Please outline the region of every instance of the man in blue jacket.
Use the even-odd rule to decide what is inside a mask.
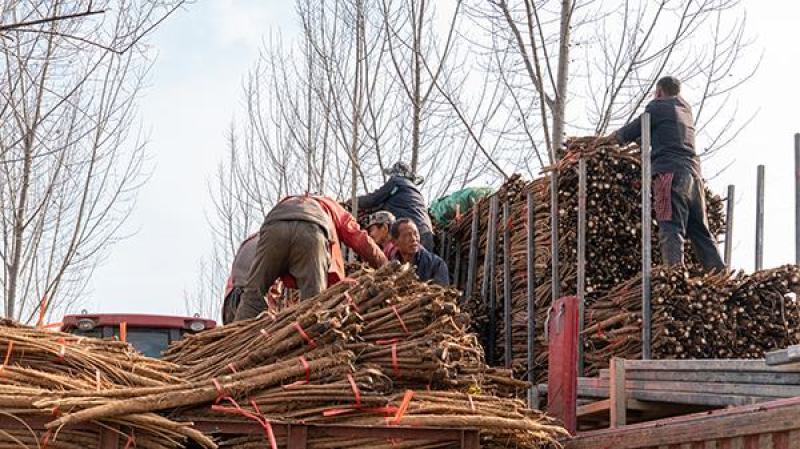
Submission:
[[[357,198],[359,208],[369,212],[384,210],[391,212],[397,218],[410,218],[416,225],[419,231],[420,242],[427,250],[432,251],[434,244],[433,229],[425,201],[417,186],[423,182],[422,178],[414,175],[408,165],[403,162],[397,162],[389,169],[385,170],[386,174],[390,176],[384,185],[377,190]]]
[[[651,115],[651,159],[653,178],[654,209],[659,229],[659,240],[663,263],[667,265],[684,265],[684,244],[686,236],[691,241],[699,260],[706,269],[723,270],[724,265],[714,238],[709,229],[706,208],[704,183],[702,178],[699,159],[695,150],[695,130],[691,108],[680,95],[680,81],[673,77],[667,76],[657,81],[655,97],[644,109]],[[601,142],[613,142],[625,144],[641,138],[641,116],[608,136],[601,138]]]
[[[415,224],[410,218],[402,218],[395,221],[391,228],[391,234],[397,246],[397,250],[393,259],[405,263],[409,263],[415,266],[418,278],[422,281],[431,281],[436,284],[444,286],[449,286],[449,271],[446,262],[438,256],[427,250],[420,243],[419,233]]]

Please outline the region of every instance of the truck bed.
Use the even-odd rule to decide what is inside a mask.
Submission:
[[[753,405],[741,406],[624,426],[616,428],[584,432],[579,432],[575,438],[565,442],[565,449],[625,449],[648,448],[689,449],[800,449],[800,396]]]

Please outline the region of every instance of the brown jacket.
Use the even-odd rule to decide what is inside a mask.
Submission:
[[[328,274],[328,286],[334,285],[345,278],[344,261],[340,245],[340,241],[352,249],[373,268],[378,268],[387,263],[387,259],[380,247],[370,238],[366,231],[362,230],[353,216],[335,201],[329,198],[320,196],[303,195],[287,197],[272,209],[265,219],[265,224],[275,221],[305,221],[318,224],[326,234],[329,241],[329,248],[331,259]],[[294,288],[296,282],[291,276],[287,275],[281,278],[289,288]]]

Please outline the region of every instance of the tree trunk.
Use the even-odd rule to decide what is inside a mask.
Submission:
[[[551,161],[557,161],[563,138],[565,113],[565,107],[568,79],[569,52],[570,42],[570,27],[572,7],[572,0],[562,0],[560,34],[559,57],[557,72],[555,99],[555,105],[553,117],[553,126],[551,152]],[[560,295],[559,264],[558,231],[559,227],[558,184],[556,172],[552,172],[550,185],[551,193],[551,260],[555,262],[551,263],[552,301],[556,300]]]
[[[422,33],[424,18],[425,0],[420,1],[420,9],[418,14],[413,14],[415,28],[413,31],[413,80],[412,84],[413,94],[412,107],[413,105],[412,142],[411,169],[414,176],[418,172],[420,142],[422,103],[421,88],[422,54],[421,46],[422,44]]]

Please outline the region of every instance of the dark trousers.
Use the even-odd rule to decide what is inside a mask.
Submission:
[[[663,264],[668,265],[684,265],[684,244],[687,237],[691,242],[697,257],[706,270],[721,270],[725,268],[714,238],[709,229],[706,208],[704,183],[700,178],[687,170],[658,174],[653,182],[654,207],[659,229],[659,240]]]
[[[285,274],[289,274],[295,278],[302,299],[317,295],[326,287],[328,270],[330,261],[329,243],[323,229],[318,224],[302,221],[276,221],[262,225],[255,257],[248,276],[248,281],[242,292],[240,303],[237,309],[235,320],[254,318],[266,309],[265,295],[276,279]]]
[[[242,287],[234,287],[231,291],[224,299],[222,310],[222,319],[223,325],[228,324],[234,321],[241,297],[242,291]]]

